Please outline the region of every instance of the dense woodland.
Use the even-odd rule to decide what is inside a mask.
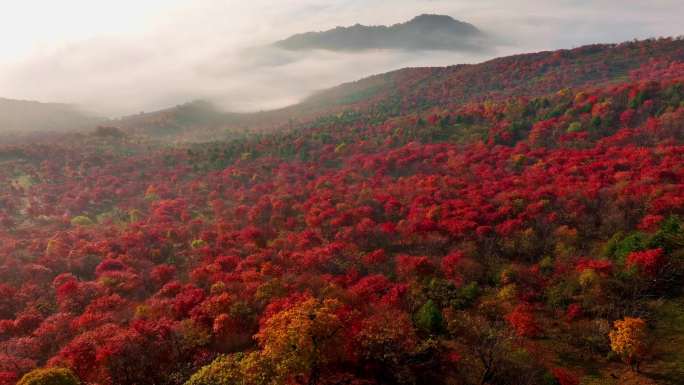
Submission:
[[[113,126],[39,142],[0,145],[0,384],[197,385],[305,384],[310,385],[455,384],[477,385],[682,384],[684,368],[684,39],[662,39],[503,58],[476,66],[407,70],[366,80],[323,94],[317,115],[311,103],[297,107],[308,114],[240,138],[199,144],[169,143]],[[177,115],[168,112],[154,119],[171,120]]]

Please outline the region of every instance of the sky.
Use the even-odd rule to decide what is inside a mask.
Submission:
[[[198,99],[210,99],[228,111],[249,111],[276,108],[295,103],[315,91],[371,75],[409,66],[435,66],[479,62],[508,54],[574,47],[594,43],[608,43],[662,36],[676,36],[684,34],[681,22],[684,12],[681,0],[394,0],[390,1],[368,0],[127,0],[0,0],[0,97],[76,104],[91,112],[111,117],[159,109]],[[409,20],[422,13],[444,14],[473,24],[493,37],[490,49],[478,53],[440,52],[375,51],[359,53],[309,52],[288,52],[267,47],[270,43],[300,32],[317,31],[359,23],[369,25],[388,25]]]

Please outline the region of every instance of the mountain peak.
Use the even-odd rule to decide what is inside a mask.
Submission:
[[[484,34],[473,25],[465,22],[459,21],[448,15],[422,14],[406,22],[387,26],[366,26],[357,23],[349,27],[338,27],[326,31],[301,33],[275,43],[278,47],[290,50],[301,50],[322,49],[336,51],[356,51],[372,49],[434,50],[449,50],[458,51],[483,49],[484,39]]]
[[[422,14],[415,17],[411,20],[403,24],[404,26],[411,27],[411,26],[421,28],[421,30],[435,30],[444,31],[471,36],[483,34],[476,27],[471,24],[457,20],[452,17],[447,15],[429,14]]]
[[[450,22],[459,21],[448,15],[430,14],[422,14],[415,17],[408,22],[411,23],[422,23],[427,22],[425,23],[442,22]]]

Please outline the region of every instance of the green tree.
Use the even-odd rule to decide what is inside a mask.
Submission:
[[[428,333],[437,334],[441,333],[443,330],[444,322],[442,314],[440,310],[432,300],[428,300],[417,312],[415,318],[415,325],[421,330]]]

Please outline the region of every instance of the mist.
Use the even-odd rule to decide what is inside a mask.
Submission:
[[[111,117],[164,108],[196,99],[208,99],[228,111],[252,111],[277,108],[296,103],[315,91],[371,75],[405,67],[474,63],[509,54],[573,47],[596,42],[617,42],[639,38],[680,35],[681,2],[666,0],[645,2],[631,1],[549,1],[533,0],[512,1],[500,0],[462,1],[397,0],[390,2],[367,0],[328,1],[302,0],[282,2],[262,0],[232,1],[191,1],[144,2],[122,1],[115,9],[111,4],[103,10],[92,7],[83,8],[85,1],[68,1],[61,7],[52,10],[53,18],[40,20],[42,24],[6,22],[0,31],[13,44],[0,53],[0,97],[76,104],[90,112]],[[421,13],[445,14],[473,24],[491,37],[488,46],[470,52],[383,50],[361,52],[301,51],[292,52],[272,47],[271,43],[297,33],[322,30],[359,23],[367,25],[388,25],[406,21]],[[9,13],[2,17],[9,19],[22,16]],[[117,16],[113,22],[107,17],[108,12]]]

